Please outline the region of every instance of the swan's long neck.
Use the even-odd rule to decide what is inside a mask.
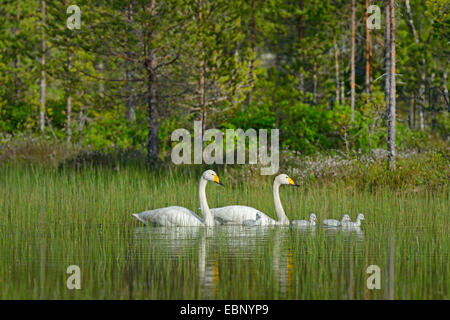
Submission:
[[[203,176],[200,180],[199,185],[199,195],[200,209],[202,213],[204,220],[205,225],[208,226],[213,226],[214,224],[214,219],[211,213],[207,202],[206,195],[206,191],[207,180],[203,179]]]
[[[361,219],[358,217],[356,220],[355,226],[359,227],[361,224]]]
[[[289,220],[286,215],[282,206],[279,194],[279,190],[280,184],[277,180],[275,180],[273,186],[273,196],[276,214],[277,214],[278,221],[276,221],[280,224],[289,224]]]

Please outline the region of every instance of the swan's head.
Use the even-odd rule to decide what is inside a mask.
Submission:
[[[224,186],[224,185],[220,180],[217,174],[212,170],[208,170],[203,173],[202,178],[208,181],[211,181],[216,183],[222,186]]]
[[[351,221],[350,216],[347,214],[345,214],[342,219],[343,222],[347,222]]]
[[[311,214],[310,215],[310,221],[315,221],[313,222],[317,221],[317,218],[315,214],[313,213]]]
[[[279,184],[283,184],[292,185],[297,187],[300,186],[294,183],[294,182],[288,175],[284,174],[279,174],[275,179]]]
[[[365,220],[365,218],[364,214],[360,213],[359,213],[357,217],[357,219],[361,220]]]

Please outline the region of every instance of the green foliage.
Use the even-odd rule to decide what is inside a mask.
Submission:
[[[171,132],[177,128],[191,128],[193,120],[198,120],[203,107],[206,117],[206,128],[280,129],[281,147],[304,154],[327,153],[343,150],[347,154],[358,152],[367,153],[386,146],[383,70],[384,39],[381,30],[373,30],[373,90],[370,96],[363,91],[364,57],[360,54],[363,43],[358,40],[356,103],[355,120],[351,122],[348,101],[336,103],[335,54],[334,39],[338,50],[339,79],[347,96],[348,92],[349,1],[304,1],[301,9],[300,2],[275,0],[254,2],[248,1],[171,0],[158,2],[158,11],[152,13],[149,1],[117,1],[107,5],[101,0],[94,1],[80,0],[82,26],[81,30],[69,30],[65,25],[67,3],[46,1],[46,23],[42,23],[41,2],[34,0],[19,1],[7,1],[1,6],[0,37],[0,132],[15,135],[22,132],[34,135],[39,133],[39,120],[41,71],[45,71],[47,76],[44,136],[65,140],[68,118],[67,97],[71,97],[71,118],[72,142],[86,148],[108,152],[117,148],[145,150],[149,129],[148,100],[150,83],[148,62],[151,57],[156,60],[155,74],[156,122],[159,126],[158,138],[161,157],[167,156],[172,148]],[[427,150],[430,145],[446,144],[450,125],[441,93],[448,62],[448,0],[411,0],[411,8],[418,35],[418,44],[413,37],[402,4],[398,6],[397,54],[398,61],[397,150]],[[407,126],[408,113],[413,102],[419,109],[417,93],[421,79],[421,60],[425,59],[426,91],[437,93],[425,104],[425,132]],[[130,109],[135,110],[136,120],[125,116]],[[201,100],[200,80],[204,76],[204,96]],[[357,31],[357,39],[363,39],[362,24]],[[357,16],[362,18],[362,3],[358,3]],[[436,120],[430,135],[432,110]],[[42,53],[42,38],[46,40],[47,51]],[[40,64],[43,56],[47,58],[45,68]],[[305,81],[301,89],[300,73]]]
[[[342,179],[343,183],[354,184],[360,188],[367,188],[371,190],[378,190],[382,188],[390,188],[394,190],[401,190],[404,192],[415,192],[429,190],[444,190],[450,177],[450,172],[448,168],[448,161],[442,153],[436,152],[420,155],[415,155],[398,159],[396,165],[396,170],[392,171],[386,170],[386,163],[383,161],[377,161],[369,165],[365,164],[359,163],[348,170]]]

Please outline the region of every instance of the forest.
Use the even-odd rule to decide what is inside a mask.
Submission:
[[[79,1],[72,8],[70,1],[2,0],[0,29],[0,159],[9,161],[18,159],[45,161],[51,152],[58,161],[84,152],[97,154],[130,153],[141,155],[150,165],[167,161],[172,147],[171,132],[180,127],[192,131],[194,120],[201,121],[203,128],[280,129],[280,146],[285,152],[302,156],[343,153],[345,157],[364,153],[375,160],[380,150],[387,150],[387,157],[393,160],[404,151],[441,150],[444,156],[448,153],[449,112],[448,81],[449,2],[445,0],[410,1],[274,0],[229,1],[225,0]]]

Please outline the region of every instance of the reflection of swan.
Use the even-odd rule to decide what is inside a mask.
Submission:
[[[341,225],[342,224],[347,222],[350,221],[350,218],[348,214],[345,214],[342,219],[343,220],[339,221],[334,219],[328,219],[323,221],[323,224],[328,226],[332,226],[336,227]]]
[[[140,254],[147,256],[153,256],[153,252],[157,252],[156,259],[163,257],[186,257],[190,255],[200,236],[200,231],[204,228],[200,227],[163,227],[140,227],[135,229],[135,236],[139,249]],[[211,228],[205,228],[208,229],[213,229]]]
[[[294,268],[293,267],[293,257],[292,253],[287,246],[282,244],[287,240],[288,228],[275,228],[273,236],[273,258],[272,263],[273,269],[273,273],[275,284],[279,289],[281,296],[278,298],[284,298],[291,285],[292,281]]]
[[[351,236],[353,234],[355,234],[359,240],[363,240],[364,238],[364,233],[361,229],[360,227],[350,226],[346,226],[342,228],[343,235],[344,234]]]
[[[283,184],[297,186],[292,179],[285,174],[280,174],[275,179],[273,185],[273,196],[276,214],[277,214],[278,221],[271,218],[257,209],[247,206],[235,205],[211,209],[211,213],[213,214],[215,220],[222,224],[234,224],[243,225],[245,220],[247,224],[251,224],[252,219],[254,221],[253,225],[288,225],[289,221],[284,211],[279,195],[279,187]]]
[[[214,233],[214,228],[191,227],[166,227],[144,227],[136,228],[135,235],[139,249],[139,255],[148,259],[149,256],[151,260],[163,259],[164,262],[173,259],[177,260],[181,259],[191,261],[193,252],[198,252],[198,272],[202,296],[206,298],[213,298],[217,290],[217,286],[219,278],[219,266],[217,256],[213,254],[208,254],[208,248],[210,243],[214,244],[214,237],[219,238]]]
[[[214,228],[209,228],[200,232],[200,237],[198,261],[199,267],[199,275],[200,283],[202,290],[202,298],[214,298],[217,291],[217,286],[219,279],[219,267],[217,259],[207,259],[207,244],[206,237],[213,237]]]
[[[357,217],[356,222],[348,221],[342,223],[342,226],[345,227],[360,227],[361,225],[361,220],[365,220],[365,218],[363,214],[361,212]]]
[[[338,234],[341,234],[345,236],[350,240],[351,240],[355,239],[359,241],[363,241],[364,239],[364,233],[361,229],[360,227],[347,227],[339,228],[327,227],[329,228],[324,228],[325,234],[327,237],[331,237],[334,238],[338,236]]]
[[[310,216],[310,217],[309,221],[305,220],[295,220],[291,222],[292,226],[296,227],[300,227],[315,226],[316,224],[316,219],[317,219],[315,214],[313,212]]]
[[[205,189],[208,181],[213,181],[218,184],[223,185],[220,181],[219,178],[215,172],[211,170],[208,170],[203,173],[199,183],[199,193],[200,209],[204,218],[205,219],[200,218],[196,213],[183,207],[173,206],[151,210],[145,211],[137,214],[133,214],[134,217],[145,224],[150,223],[166,226],[214,226],[214,220],[209,208],[206,197]]]

